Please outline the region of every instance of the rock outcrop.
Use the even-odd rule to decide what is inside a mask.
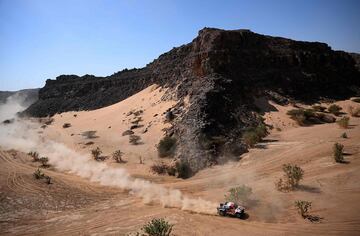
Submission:
[[[360,76],[353,56],[345,52],[332,50],[327,44],[315,42],[305,42],[257,34],[247,30],[224,30],[209,28],[203,28],[191,43],[172,49],[141,69],[124,70],[107,77],[64,75],[58,77],[54,80],[47,80],[46,85],[39,91],[39,100],[25,112],[32,116],[44,116],[71,110],[86,110],[99,108],[121,101],[154,83],[170,88],[171,93],[180,101],[173,111],[176,116],[172,128],[167,131],[168,135],[175,135],[178,139],[177,157],[189,161],[193,169],[197,170],[226,159],[233,158],[246,151],[246,147],[241,141],[241,135],[246,128],[256,126],[261,120],[254,102],[255,97],[266,96],[280,103],[286,103],[292,100],[299,100],[303,102],[312,102],[324,98],[338,99],[351,96],[359,92]],[[187,95],[191,104],[185,112],[182,101]]]

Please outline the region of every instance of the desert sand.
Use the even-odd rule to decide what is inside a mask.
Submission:
[[[229,188],[245,184],[253,189],[252,202],[245,207],[249,217],[245,220],[218,216],[214,214],[200,214],[175,208],[162,207],[156,202],[147,204],[127,190],[103,185],[78,176],[74,173],[59,171],[54,166],[43,171],[53,178],[53,184],[49,185],[34,179],[32,175],[37,166],[25,153],[14,150],[6,150],[3,146],[0,155],[0,185],[1,201],[0,234],[6,235],[124,235],[136,232],[144,224],[155,217],[164,217],[174,225],[174,235],[360,235],[360,118],[351,117],[349,129],[342,129],[335,123],[300,127],[285,114],[292,106],[282,106],[266,101],[273,107],[272,111],[264,112],[265,122],[275,127],[262,143],[241,156],[240,161],[212,167],[201,171],[191,178],[184,180],[169,176],[158,176],[149,171],[151,164],[160,160],[157,156],[156,145],[165,133],[161,130],[169,125],[165,121],[164,112],[178,101],[163,100],[164,90],[154,85],[127,99],[111,106],[92,111],[70,112],[55,115],[53,123],[44,129],[38,128],[41,137],[61,143],[81,154],[89,155],[91,149],[99,146],[107,156],[118,149],[124,152],[124,159],[128,162],[123,164],[116,163],[110,158],[105,161],[106,165],[115,168],[124,168],[133,176],[151,181],[164,187],[181,190],[183,194],[192,198],[200,198],[215,204],[224,201],[224,195]],[[299,165],[305,172],[300,188],[295,191],[285,193],[275,190],[274,182],[282,176],[282,164],[290,163]],[[300,217],[293,205],[295,200],[303,200],[312,201],[313,207],[309,213],[322,218],[320,222],[312,223]],[[122,136],[123,131],[128,130],[136,116],[128,112],[142,110],[140,125],[145,125],[134,130],[135,134],[141,136],[141,145],[130,145],[128,136]],[[335,163],[332,156],[332,147],[338,141],[345,146],[347,164]],[[96,138],[87,139],[80,134],[90,130],[96,131]],[[348,100],[339,102],[346,113],[347,105],[360,106]],[[348,134],[347,140],[339,136],[344,132]],[[63,123],[71,123],[70,128],[63,128]],[[139,163],[139,156],[144,160],[144,164]],[[84,145],[91,140],[94,144]]]

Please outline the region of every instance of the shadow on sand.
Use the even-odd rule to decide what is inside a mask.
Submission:
[[[303,191],[313,193],[321,193],[321,192],[320,188],[316,187],[314,187],[306,185],[299,185],[297,189],[299,191]]]

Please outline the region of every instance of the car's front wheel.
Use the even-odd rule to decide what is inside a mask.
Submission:
[[[224,211],[220,211],[218,212],[220,216],[225,216],[226,215]]]

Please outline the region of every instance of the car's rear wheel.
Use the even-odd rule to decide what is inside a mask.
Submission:
[[[238,213],[236,213],[236,217],[240,219],[242,218],[242,214]]]

